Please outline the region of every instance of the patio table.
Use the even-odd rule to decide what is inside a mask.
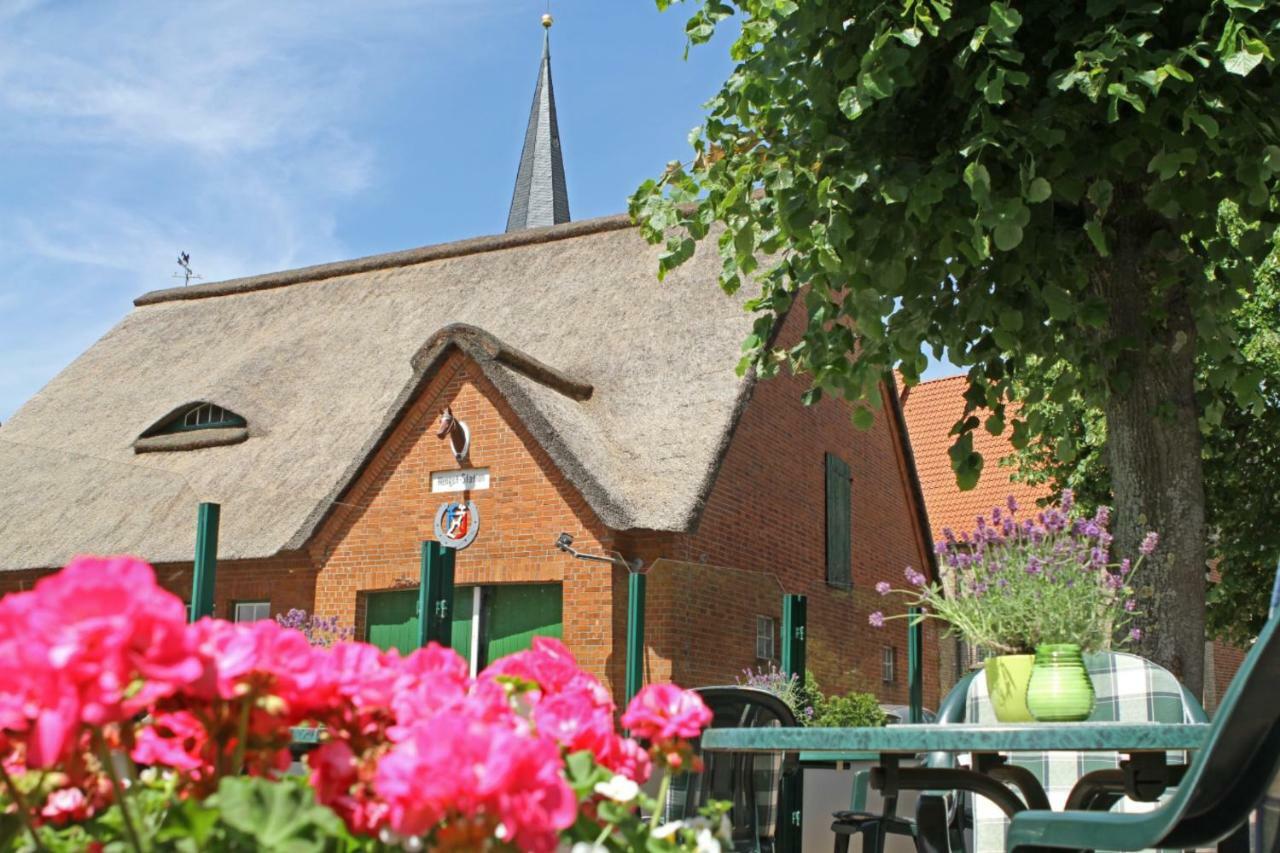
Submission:
[[[1087,774],[1081,782],[1104,783],[1140,801],[1153,801],[1180,778],[1185,766],[1167,763],[1167,752],[1198,749],[1210,728],[1208,724],[1078,722],[1072,723],[1000,724],[908,724],[861,728],[774,728],[708,729],[702,736],[701,747],[708,751],[755,752],[798,752],[811,762],[829,754],[834,760],[852,753],[870,753],[877,766],[872,769],[869,783],[887,798],[896,797],[901,790],[964,790],[987,797],[1010,816],[1027,808],[1050,809],[1050,804],[1042,786],[1029,769],[1007,764],[1005,753],[1065,751],[1080,752],[1117,752],[1124,756],[1120,769]],[[972,768],[899,766],[903,759],[934,752],[972,755]],[[1068,809],[1088,800],[1087,788],[1084,797],[1068,797]],[[1023,795],[1021,799],[1006,786],[1013,783]]]

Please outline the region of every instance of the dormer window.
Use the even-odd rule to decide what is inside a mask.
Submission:
[[[194,430],[222,428],[246,427],[245,419],[222,407],[209,403],[202,403],[190,409],[180,418],[174,418],[167,424],[153,434],[162,434],[184,432]]]
[[[249,435],[247,422],[245,418],[218,404],[206,401],[199,401],[179,407],[147,429],[132,445],[136,453],[189,450],[233,444],[245,441]]]

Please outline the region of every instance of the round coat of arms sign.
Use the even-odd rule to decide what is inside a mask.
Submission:
[[[479,514],[474,502],[470,501],[446,502],[440,506],[435,515],[434,530],[437,541],[446,547],[462,550],[472,543],[478,531],[479,523]]]

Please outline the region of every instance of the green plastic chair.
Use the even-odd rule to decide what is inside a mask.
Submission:
[[[1280,767],[1280,708],[1276,685],[1280,683],[1280,621],[1272,617],[1241,666],[1223,698],[1207,736],[1173,795],[1156,809],[1144,813],[1023,811],[1012,818],[1006,839],[1008,851],[1028,851],[1043,849],[1139,851],[1150,848],[1184,849],[1208,846],[1226,840],[1221,849],[1247,850],[1247,825],[1250,813],[1259,806]]]
[[[852,836],[860,834],[864,837],[862,850],[868,853],[882,853],[888,835],[917,836],[917,826],[914,820],[896,815],[897,797],[888,798],[881,813],[866,812],[869,772],[864,770],[855,775],[850,810],[834,813],[831,829],[836,834],[834,853],[847,853]],[[980,670],[965,674],[950,690],[938,710],[936,723],[961,723],[965,721],[969,686]],[[963,845],[962,837],[963,827],[959,806],[953,803],[949,821],[954,836],[953,845],[957,839]],[[955,760],[948,752],[931,753],[923,763],[930,767],[952,766]]]

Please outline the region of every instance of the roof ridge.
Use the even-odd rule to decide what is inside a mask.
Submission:
[[[636,227],[628,214],[617,214],[552,226],[471,238],[353,259],[191,286],[158,289],[142,294],[133,301],[137,307],[167,302],[201,299],[284,287],[342,276],[413,265],[426,262],[565,240],[594,234]]]
[[[482,328],[471,324],[455,323],[443,327],[428,340],[410,360],[415,371],[423,372],[448,345],[456,345],[478,362],[485,359],[498,363],[573,400],[580,402],[590,399],[594,391],[593,386],[539,360]]]

